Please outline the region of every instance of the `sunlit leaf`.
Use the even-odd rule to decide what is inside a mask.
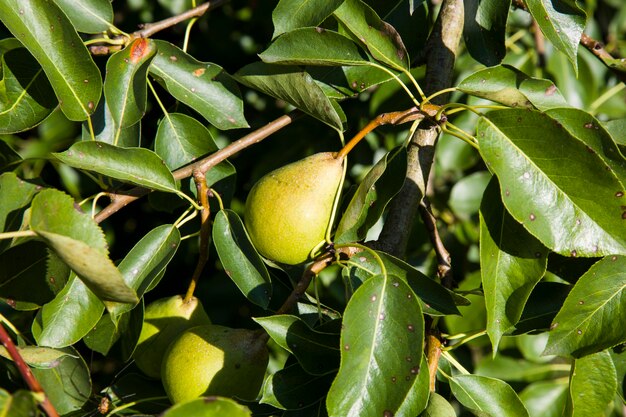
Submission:
[[[175,405],[160,415],[163,417],[187,417],[191,416],[198,417],[251,417],[252,415],[247,407],[239,404],[232,399],[219,397],[207,397],[205,398],[196,399],[181,403]]]
[[[78,32],[93,33],[106,32],[112,25],[113,17],[113,9],[110,0],[53,0],[60,7],[70,20],[72,24]]]
[[[528,412],[514,390],[507,384],[503,381],[497,379],[475,375],[458,375],[449,379],[451,388],[454,395],[457,400],[466,407],[478,415],[482,416],[497,417],[529,417]]]
[[[574,361],[570,378],[570,385],[568,402],[564,416],[573,417],[588,417],[595,416],[600,417],[606,415],[605,411],[614,398],[617,386],[617,377],[615,368],[610,355],[607,351],[602,351]]]
[[[342,0],[280,0],[272,12],[272,19],[274,26],[274,32],[271,38],[274,38],[281,34],[298,28],[318,26],[322,22],[344,1]]]
[[[506,54],[505,43],[506,24],[511,1],[507,0],[466,0],[464,3],[464,12],[465,22],[463,27],[465,40],[469,53],[478,61],[487,66],[491,66],[499,64]]]
[[[55,367],[59,365],[61,359],[65,356],[70,355],[68,352],[46,347],[32,346],[26,346],[21,348],[17,347],[18,352],[19,354],[29,366],[36,368],[47,369]],[[10,360],[12,360],[12,358],[5,347],[0,347],[0,356]]]

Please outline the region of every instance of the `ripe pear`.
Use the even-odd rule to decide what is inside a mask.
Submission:
[[[211,323],[202,305],[196,297],[192,297],[186,304],[182,296],[176,296],[159,299],[149,304],[145,310],[143,323],[137,346],[133,354],[136,364],[142,372],[151,377],[159,378],[163,356],[169,345],[177,336],[188,328]]]
[[[252,242],[261,255],[276,262],[293,265],[308,261],[313,249],[324,240],[336,196],[343,177],[343,158],[336,158],[333,152],[324,152],[315,154],[268,173],[255,184],[249,194],[246,202],[244,222]]]
[[[234,329],[217,325],[205,325],[192,328],[186,331],[170,344],[163,360],[161,372],[163,386],[172,403],[182,402],[206,395],[217,395],[238,398],[244,400],[255,400],[262,385],[268,363],[268,352],[265,339],[259,336],[258,331],[243,329]]]

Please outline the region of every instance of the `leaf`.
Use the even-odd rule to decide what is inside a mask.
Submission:
[[[408,285],[398,277],[378,275],[368,280],[352,295],[344,313],[341,336],[341,366],[327,396],[327,407],[330,416],[351,417],[356,416],[416,415],[425,408],[428,397],[428,367],[423,356],[424,323],[421,309],[416,296]]]
[[[100,101],[95,112],[91,118],[91,123],[94,135],[92,138],[90,127],[88,122],[83,122],[81,136],[83,141],[92,141],[92,140],[109,143],[109,144],[122,147],[139,147],[140,143],[141,129],[141,123],[136,123],[131,126],[124,128],[119,127],[115,122],[104,96]]]
[[[198,417],[251,417],[252,415],[246,406],[240,405],[232,399],[212,396],[197,399],[177,404],[165,411],[161,416],[164,417],[187,417],[191,416]]]
[[[58,190],[48,189],[40,192],[32,201],[30,226],[33,231],[37,233],[101,300],[133,303],[138,301],[135,292],[125,284],[120,273],[108,257],[108,252],[102,231],[92,218],[75,210],[72,198]]]
[[[369,171],[358,187],[342,216],[335,232],[335,242],[340,243],[360,241],[365,238],[368,231],[379,219],[388,203],[398,193],[404,182],[407,166],[406,148],[401,146],[385,154]]]
[[[481,199],[492,177],[490,173],[486,171],[479,171],[468,175],[458,180],[452,187],[448,203],[453,212],[461,219],[468,220],[479,211],[481,203]]]
[[[275,315],[270,317],[255,318],[254,320],[261,325],[275,342],[284,349],[293,354],[306,372],[313,375],[325,375],[339,368],[339,334],[325,333],[313,330],[303,321],[296,316],[288,315]]]
[[[544,354],[579,357],[600,351],[626,341],[626,335],[621,327],[614,324],[626,322],[626,304],[623,300],[626,296],[626,257],[614,255],[602,259],[595,264],[579,279],[570,292],[557,316],[553,320],[547,346]]]
[[[15,133],[30,129],[38,124],[51,113],[58,103],[54,96],[53,90],[42,69],[32,55],[15,39],[5,39],[0,41],[0,134]]]
[[[456,413],[454,407],[443,397],[439,394],[435,392],[431,392],[429,396],[428,404],[426,409],[420,415],[420,417],[456,417]]]
[[[531,416],[552,417],[562,417],[567,397],[567,393],[568,383],[561,380],[551,380],[547,381],[540,381],[529,384],[519,395],[528,411]]]
[[[60,363],[55,367],[48,369],[32,369],[34,376],[38,380],[50,401],[60,415],[65,415],[73,411],[77,411],[87,402],[90,397],[92,388],[89,370],[85,362],[75,349],[70,347],[63,350],[67,355],[60,359]]]
[[[19,417],[29,417],[38,415],[38,406],[36,394],[26,390],[18,390],[12,395],[0,387],[0,415],[4,416]]]
[[[217,252],[226,273],[249,300],[263,308],[267,308],[271,299],[272,288],[269,274],[261,258],[254,248],[248,237],[242,222],[238,215],[233,210],[220,210],[215,217],[212,235]]]
[[[0,198],[0,230],[6,232],[19,230],[24,209],[26,208],[40,188],[40,186],[31,182],[30,180],[26,180],[19,178],[14,172],[7,172],[0,175],[0,193],[4,198]]]
[[[274,65],[261,62],[255,62],[244,67],[234,74],[235,79],[248,86],[273,97],[287,102],[339,131],[343,130],[341,119],[329,100],[308,73],[297,67],[282,65]]]
[[[53,0],[60,7],[70,20],[75,29],[79,32],[97,34],[95,33],[105,32],[112,27],[113,17],[113,9],[110,0]]]
[[[217,128],[222,130],[248,127],[243,112],[243,103],[237,85],[227,73],[217,64],[199,62],[185,52],[168,42],[155,40],[158,51],[149,69],[150,73],[162,82],[164,86],[170,94],[199,113]]]
[[[29,366],[41,369],[47,369],[55,367],[59,365],[61,359],[69,354],[68,352],[46,347],[32,346],[26,346],[22,347],[16,347],[20,355]],[[0,346],[0,356],[10,360],[12,359],[6,348]]]
[[[448,290],[443,286],[422,273],[407,263],[386,253],[381,252],[377,252],[385,266],[388,273],[400,278],[407,283],[419,298],[420,304],[424,313],[434,316],[456,314],[460,314],[457,305],[469,304],[468,300]],[[355,256],[350,260],[361,266],[354,268],[349,271],[349,281],[352,286],[356,287],[372,277],[381,273],[381,267],[373,256],[368,252],[362,252]]]
[[[526,302],[535,286],[543,276],[546,270],[548,250],[519,224],[505,209],[501,200],[497,180],[493,178],[483,196],[480,215],[480,263],[487,315],[487,332],[492,343],[494,354],[496,353],[501,337],[515,326],[522,315]]]
[[[577,52],[580,39],[586,24],[586,13],[576,4],[575,0],[560,0],[557,2],[538,0],[526,0],[525,3],[530,13],[537,23],[544,35],[551,41],[554,46],[566,55],[573,66],[576,73],[578,69],[577,62]]]
[[[21,162],[22,160],[21,156],[10,146],[4,141],[0,141],[0,175],[6,171],[10,171],[15,166]]]
[[[554,282],[539,282],[532,291],[527,301],[521,316],[517,324],[515,333],[525,333],[537,330],[547,330],[550,326],[552,321],[563,304],[568,294],[571,287],[565,284]]]
[[[556,252],[568,256],[596,257],[616,253],[626,253],[626,236],[623,232],[623,211],[625,188],[597,154],[589,152],[586,145],[574,137],[558,123],[547,115],[534,111],[511,109],[491,112],[479,120],[477,130],[481,154],[491,169],[497,175],[501,185],[502,200],[512,216],[545,245]]]
[[[59,100],[62,111],[70,120],[81,121],[86,119],[95,109],[101,94],[102,84],[100,73],[86,48],[67,17],[57,5],[46,0],[32,0],[28,2],[17,0],[0,0],[0,19],[14,36],[19,39],[40,64],[47,76]],[[63,49],[57,46],[64,45]]]
[[[449,379],[451,389],[455,397],[460,403],[480,416],[491,417],[528,417],[529,415],[524,405],[515,392],[509,385],[502,381],[497,379],[475,375],[458,375]]]
[[[297,410],[305,408],[318,402],[325,397],[335,375],[334,374],[320,375],[312,375],[304,370],[299,363],[293,363],[287,365],[268,377],[264,383],[262,399],[259,402],[263,404],[268,404],[280,409],[291,410]]]
[[[121,129],[131,126],[138,122],[146,112],[147,96],[147,76],[148,68],[156,53],[156,46],[154,41],[143,38],[138,38],[121,51],[115,53],[108,59],[106,67],[106,78],[104,82],[104,93],[108,107],[116,125]]]
[[[575,360],[571,371],[569,393],[569,399],[564,416],[579,417],[603,417],[609,405],[614,399],[617,386],[617,377],[616,370],[610,355],[607,351],[603,351]]]
[[[499,64],[505,56],[506,52],[505,43],[506,24],[511,1],[493,0],[466,0],[464,3],[464,15],[465,21],[463,29],[464,33],[465,43],[471,56],[479,62],[487,66],[493,66]]]
[[[96,325],[104,310],[104,305],[92,291],[79,279],[73,274],[69,281],[63,289],[52,301],[42,307],[32,324],[32,333],[38,345],[59,348],[66,347],[74,344],[82,338]]]
[[[540,110],[545,110],[557,107],[570,107],[552,81],[543,79],[531,78],[521,71],[509,65],[500,65],[494,67],[482,69],[466,77],[458,86],[459,90],[472,95],[501,103],[513,107],[534,107]]]
[[[168,192],[176,192],[177,186],[172,174],[161,159],[152,151],[142,148],[122,148],[102,142],[92,141],[82,141],[74,144],[67,151],[52,154],[62,162],[75,168],[91,171],[125,182],[156,190]]]
[[[283,33],[299,28],[317,26],[325,20],[336,8],[340,6],[343,0],[280,0],[272,12],[272,21],[274,25],[274,32],[272,36],[273,39]]]
[[[283,34],[276,38],[268,48],[259,55],[263,62],[298,65],[314,65],[329,66],[352,65],[366,65],[370,64],[357,44],[350,39],[336,32],[321,28],[314,28],[308,27],[294,30]]]
[[[352,36],[365,47],[374,58],[389,67],[400,71],[409,69],[409,60],[408,53],[399,35],[394,27],[380,19],[380,18],[373,9],[361,0],[346,0],[333,13],[334,17],[343,25]]]

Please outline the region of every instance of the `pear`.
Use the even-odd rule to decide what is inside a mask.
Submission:
[[[181,295],[159,299],[151,303],[146,307],[142,327],[137,346],[133,354],[136,364],[142,372],[151,377],[159,378],[163,356],[170,343],[181,333],[188,328],[211,323],[202,305],[197,298],[193,297],[186,303]]]
[[[264,379],[269,357],[265,338],[261,337],[258,331],[243,329],[234,329],[218,325],[206,325],[188,329],[170,344],[163,360],[161,372],[163,386],[172,403],[177,403],[208,395],[236,397],[242,400],[253,400],[257,397]]]
[[[246,201],[244,221],[251,240],[261,255],[279,263],[293,265],[308,261],[313,249],[324,240],[331,216],[335,198],[343,177],[343,158],[335,158],[335,154],[331,152],[315,154],[282,167],[267,174],[256,183],[251,190]]]

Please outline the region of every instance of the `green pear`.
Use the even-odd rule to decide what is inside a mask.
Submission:
[[[313,249],[324,240],[336,196],[343,177],[343,158],[336,158],[334,153],[326,152],[312,155],[268,173],[255,184],[249,194],[246,203],[244,221],[251,240],[260,254],[267,258],[280,263],[293,265],[308,261]]]
[[[173,404],[208,395],[217,395],[238,398],[244,400],[255,400],[262,385],[268,363],[268,352],[265,338],[259,337],[259,331],[235,329],[217,325],[206,325],[192,328],[187,330],[171,343],[163,359],[161,372],[162,382],[166,392]]]
[[[211,323],[202,305],[196,297],[192,297],[186,304],[182,296],[176,296],[159,299],[151,303],[146,307],[142,327],[137,346],[133,354],[136,364],[142,372],[151,377],[159,378],[163,356],[169,345],[177,336],[188,328]]]

